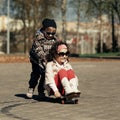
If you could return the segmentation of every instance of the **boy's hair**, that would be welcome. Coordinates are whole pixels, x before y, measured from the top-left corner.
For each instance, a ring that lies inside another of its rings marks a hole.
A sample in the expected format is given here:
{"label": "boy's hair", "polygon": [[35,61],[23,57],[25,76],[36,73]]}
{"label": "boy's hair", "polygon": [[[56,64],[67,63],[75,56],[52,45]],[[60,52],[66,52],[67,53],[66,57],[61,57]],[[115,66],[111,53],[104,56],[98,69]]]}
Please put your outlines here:
{"label": "boy's hair", "polygon": [[54,19],[45,18],[42,22],[43,29],[45,29],[49,27],[52,27],[57,28],[57,27],[56,23]]}

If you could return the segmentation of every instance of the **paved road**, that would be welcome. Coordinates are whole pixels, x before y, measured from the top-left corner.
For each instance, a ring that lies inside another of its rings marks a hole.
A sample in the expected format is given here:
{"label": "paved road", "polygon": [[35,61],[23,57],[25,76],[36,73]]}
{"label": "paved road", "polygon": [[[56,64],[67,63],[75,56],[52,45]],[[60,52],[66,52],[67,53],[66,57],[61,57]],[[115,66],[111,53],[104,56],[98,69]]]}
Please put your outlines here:
{"label": "paved road", "polygon": [[120,61],[115,61],[110,62],[105,61],[101,62],[73,62],[72,64],[79,79],[79,88],[82,92],[79,104],[77,104],[63,105],[58,103],[54,103],[51,101],[40,101],[37,96],[37,90],[35,93],[34,99],[30,100],[25,98],[25,94],[27,90],[27,83],[29,78],[29,74],[31,70],[31,67],[29,63],[18,63],[0,64],[0,120],[119,120],[120,118],[120,84]]}

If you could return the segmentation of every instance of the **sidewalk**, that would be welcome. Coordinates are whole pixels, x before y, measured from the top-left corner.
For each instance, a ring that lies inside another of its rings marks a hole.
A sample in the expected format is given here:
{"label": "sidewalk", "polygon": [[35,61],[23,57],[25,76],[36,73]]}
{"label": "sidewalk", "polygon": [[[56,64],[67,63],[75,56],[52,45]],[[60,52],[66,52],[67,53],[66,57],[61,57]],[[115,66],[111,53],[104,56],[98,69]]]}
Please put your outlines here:
{"label": "sidewalk", "polygon": [[120,113],[119,115],[120,107],[120,97],[119,93],[120,89],[120,61],[100,61],[102,62],[94,61],[95,62],[87,61],[80,61],[76,62],[72,62],[73,67],[79,79],[79,88],[82,92],[79,104],[73,104],[67,105],[69,104],[63,105],[65,104],[54,103],[50,100],[46,101],[42,101],[38,99],[37,92],[37,88],[33,99],[26,99],[25,94],[27,91],[28,84],[26,83],[28,82],[31,69],[31,66],[29,62],[21,63],[0,63],[0,120],[119,120],[120,118]]}

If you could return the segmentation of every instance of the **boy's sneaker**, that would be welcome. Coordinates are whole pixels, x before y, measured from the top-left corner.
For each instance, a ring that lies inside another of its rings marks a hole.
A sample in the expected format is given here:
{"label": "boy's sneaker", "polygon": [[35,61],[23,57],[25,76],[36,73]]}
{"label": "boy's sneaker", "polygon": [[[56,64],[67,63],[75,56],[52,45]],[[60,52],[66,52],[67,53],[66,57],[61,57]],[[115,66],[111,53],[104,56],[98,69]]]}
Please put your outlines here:
{"label": "boy's sneaker", "polygon": [[34,89],[33,88],[29,88],[27,94],[25,95],[29,98],[32,98],[33,97]]}

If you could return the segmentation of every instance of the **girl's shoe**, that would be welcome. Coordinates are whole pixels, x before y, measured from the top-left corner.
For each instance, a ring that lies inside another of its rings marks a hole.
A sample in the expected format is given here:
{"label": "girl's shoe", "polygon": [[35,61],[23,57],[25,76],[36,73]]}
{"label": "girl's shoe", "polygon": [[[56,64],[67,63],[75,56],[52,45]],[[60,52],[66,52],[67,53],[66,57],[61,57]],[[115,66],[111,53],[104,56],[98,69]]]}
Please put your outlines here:
{"label": "girl's shoe", "polygon": [[71,92],[71,93],[65,95],[65,97],[67,100],[71,100],[71,99],[76,97],[76,93],[75,92]]}
{"label": "girl's shoe", "polygon": [[76,96],[76,97],[80,97],[81,92],[79,91],[80,92],[75,92]]}

